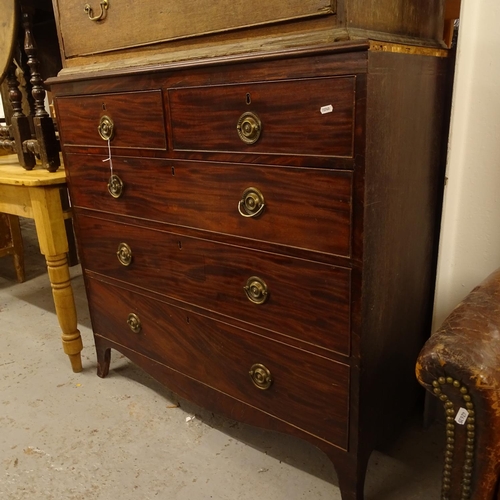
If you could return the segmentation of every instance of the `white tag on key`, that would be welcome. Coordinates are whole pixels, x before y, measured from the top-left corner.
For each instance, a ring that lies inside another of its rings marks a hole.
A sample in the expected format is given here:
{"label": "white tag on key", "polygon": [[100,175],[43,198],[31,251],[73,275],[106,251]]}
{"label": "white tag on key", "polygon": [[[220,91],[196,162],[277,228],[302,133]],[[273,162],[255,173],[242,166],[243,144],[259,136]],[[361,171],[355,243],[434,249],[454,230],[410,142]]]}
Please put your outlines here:
{"label": "white tag on key", "polygon": [[108,162],[109,160],[110,171],[110,175],[113,176],[113,165],[111,155],[111,147],[109,138],[107,142],[108,148],[108,158],[107,158],[101,161],[104,162]]}
{"label": "white tag on key", "polygon": [[464,425],[466,422],[469,415],[469,412],[464,408],[460,408],[457,413],[455,420],[459,425]]}

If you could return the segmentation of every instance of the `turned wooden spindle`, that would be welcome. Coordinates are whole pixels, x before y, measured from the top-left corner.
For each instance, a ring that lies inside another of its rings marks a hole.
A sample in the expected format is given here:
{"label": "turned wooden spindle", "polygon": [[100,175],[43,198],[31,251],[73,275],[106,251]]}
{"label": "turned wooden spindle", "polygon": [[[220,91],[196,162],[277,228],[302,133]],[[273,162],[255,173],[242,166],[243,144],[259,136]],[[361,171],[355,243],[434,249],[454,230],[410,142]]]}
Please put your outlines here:
{"label": "turned wooden spindle", "polygon": [[3,149],[9,151],[15,152],[15,141],[8,139],[0,139],[0,149]]}
{"label": "turned wooden spindle", "polygon": [[[25,169],[30,170],[35,166],[36,160],[35,155],[23,147],[25,141],[31,140],[31,131],[28,117],[23,113],[22,104],[22,93],[19,87],[19,82],[16,75],[16,66],[13,61],[9,67],[7,74],[7,80],[9,99],[13,112],[11,120],[11,135],[14,142],[10,145],[11,149],[13,144],[18,157],[19,162]],[[4,145],[8,145],[6,142]]]}
{"label": "turned wooden spindle", "polygon": [[4,149],[6,150],[15,152],[15,141],[11,140],[9,127],[5,125],[0,125],[0,149]]}
{"label": "turned wooden spindle", "polygon": [[37,55],[37,49],[32,30],[32,18],[29,12],[23,11],[23,25],[25,34],[24,45],[24,50],[28,58],[27,63],[30,69],[32,90],[35,112],[33,120],[36,138],[38,143],[38,152],[43,165],[50,171],[55,171],[60,167],[59,148],[58,140],[57,140],[53,121],[45,108],[45,99],[46,93],[40,71],[40,64]]}

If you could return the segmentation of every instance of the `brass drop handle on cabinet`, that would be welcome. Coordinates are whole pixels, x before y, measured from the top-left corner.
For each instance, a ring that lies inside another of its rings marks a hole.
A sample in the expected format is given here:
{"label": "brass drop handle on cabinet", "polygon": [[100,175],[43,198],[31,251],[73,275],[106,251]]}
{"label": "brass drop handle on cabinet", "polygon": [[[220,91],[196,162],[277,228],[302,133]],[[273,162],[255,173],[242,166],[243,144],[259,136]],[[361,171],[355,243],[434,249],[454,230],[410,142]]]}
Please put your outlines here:
{"label": "brass drop handle on cabinet", "polygon": [[132,255],[132,251],[129,245],[125,243],[121,242],[118,247],[117,254],[116,254],[119,261],[123,266],[128,266],[131,264],[133,256]]}
{"label": "brass drop handle on cabinet", "polygon": [[253,276],[248,279],[246,285],[244,286],[244,290],[248,299],[252,302],[259,305],[265,303],[268,298],[269,294],[267,284],[260,277]]}
{"label": "brass drop handle on cabinet", "polygon": [[261,191],[254,187],[249,187],[243,192],[241,200],[238,203],[238,211],[240,215],[246,218],[255,218],[259,216],[263,211],[265,206],[265,200],[263,195]]}
{"label": "brass drop handle on cabinet", "polygon": [[264,365],[260,364],[254,364],[251,368],[249,372],[250,377],[254,385],[258,388],[262,390],[266,390],[270,388],[273,381],[271,373]]}
{"label": "brass drop handle on cabinet", "polygon": [[100,120],[98,127],[98,132],[101,138],[105,141],[109,141],[113,139],[115,130],[113,121],[108,115],[103,115]]}
{"label": "brass drop handle on cabinet", "polygon": [[244,112],[240,117],[237,123],[237,131],[240,138],[244,143],[250,145],[255,143],[259,140],[262,130],[262,125],[261,121],[257,115],[251,112]]}
{"label": "brass drop handle on cabinet", "polygon": [[142,328],[141,322],[138,316],[134,313],[130,313],[127,318],[127,323],[129,326],[132,332],[137,334],[141,332]]}
{"label": "brass drop handle on cabinet", "polygon": [[124,185],[123,182],[118,175],[113,174],[109,179],[107,186],[108,190],[108,191],[113,198],[117,199],[121,197],[123,193],[123,189]]}
{"label": "brass drop handle on cabinet", "polygon": [[100,3],[100,9],[101,9],[100,13],[96,16],[93,15],[93,9],[91,5],[87,3],[84,7],[84,11],[87,13],[88,17],[91,21],[96,22],[100,21],[104,19],[106,14],[106,11],[109,7],[109,1],[107,0],[101,0]]}

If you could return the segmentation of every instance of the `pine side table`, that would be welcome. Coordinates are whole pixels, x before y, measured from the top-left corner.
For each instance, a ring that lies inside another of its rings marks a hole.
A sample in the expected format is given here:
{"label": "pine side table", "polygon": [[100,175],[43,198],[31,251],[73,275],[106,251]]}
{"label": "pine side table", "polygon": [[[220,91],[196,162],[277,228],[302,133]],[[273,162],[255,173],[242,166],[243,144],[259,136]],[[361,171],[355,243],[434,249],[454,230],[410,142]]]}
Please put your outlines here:
{"label": "pine side table", "polygon": [[45,256],[58,320],[62,331],[62,340],[64,352],[69,356],[73,371],[79,373],[82,369],[81,358],[82,342],[79,330],[77,328],[77,317],[67,258],[68,244],[64,221],[72,215],[63,209],[59,191],[66,186],[66,173],[62,168],[55,172],[50,172],[42,168],[38,168],[28,171],[19,166],[16,155],[0,156],[0,212],[34,219],[41,253]]}

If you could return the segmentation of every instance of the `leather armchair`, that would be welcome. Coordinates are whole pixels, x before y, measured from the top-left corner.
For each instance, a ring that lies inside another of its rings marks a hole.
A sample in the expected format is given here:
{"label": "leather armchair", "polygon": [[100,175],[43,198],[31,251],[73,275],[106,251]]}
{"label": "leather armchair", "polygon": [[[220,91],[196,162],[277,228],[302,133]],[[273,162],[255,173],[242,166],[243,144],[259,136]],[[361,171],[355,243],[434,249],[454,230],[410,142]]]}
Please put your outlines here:
{"label": "leather armchair", "polygon": [[445,463],[443,473],[442,500],[488,500],[499,499],[498,485],[500,465],[500,268],[473,290],[451,313],[437,332],[427,341],[418,358],[416,372],[419,382],[443,403],[445,409],[446,427]]}

